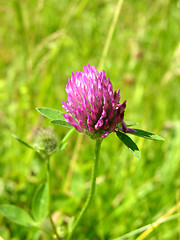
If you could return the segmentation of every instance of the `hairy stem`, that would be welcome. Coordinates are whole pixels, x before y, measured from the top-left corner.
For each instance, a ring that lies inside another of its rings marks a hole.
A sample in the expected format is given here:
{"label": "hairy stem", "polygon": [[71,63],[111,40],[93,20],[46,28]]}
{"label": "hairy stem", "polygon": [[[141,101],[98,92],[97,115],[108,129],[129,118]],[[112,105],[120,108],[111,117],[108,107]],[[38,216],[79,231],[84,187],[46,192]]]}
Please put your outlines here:
{"label": "hairy stem", "polygon": [[69,232],[68,240],[70,240],[75,230],[82,218],[86,212],[90,204],[94,194],[95,193],[96,179],[97,170],[99,157],[100,148],[102,140],[103,139],[98,139],[96,140],[95,155],[94,160],[92,168],[91,183],[91,185],[89,193],[86,201],[77,218],[76,219],[74,224],[70,233]]}
{"label": "hairy stem", "polygon": [[51,190],[50,183],[50,165],[49,161],[51,159],[48,157],[46,161],[47,172],[47,176],[48,190],[48,214],[49,218],[52,228],[52,229],[54,233],[54,236],[55,234],[57,240],[60,240],[60,238],[57,232],[56,227],[54,223],[51,215],[50,212],[51,197],[50,188]]}

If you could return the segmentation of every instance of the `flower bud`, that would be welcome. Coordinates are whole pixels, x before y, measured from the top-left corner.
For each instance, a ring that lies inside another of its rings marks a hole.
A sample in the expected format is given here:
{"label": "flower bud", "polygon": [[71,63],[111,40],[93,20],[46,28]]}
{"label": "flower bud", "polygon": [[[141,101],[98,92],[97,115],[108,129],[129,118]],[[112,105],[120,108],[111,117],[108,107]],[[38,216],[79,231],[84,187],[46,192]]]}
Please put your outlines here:
{"label": "flower bud", "polygon": [[54,152],[58,150],[58,142],[56,137],[52,130],[53,129],[47,128],[49,129],[43,129],[39,130],[39,131],[35,140],[34,147],[36,151],[40,154],[42,158],[46,158],[51,156]]}

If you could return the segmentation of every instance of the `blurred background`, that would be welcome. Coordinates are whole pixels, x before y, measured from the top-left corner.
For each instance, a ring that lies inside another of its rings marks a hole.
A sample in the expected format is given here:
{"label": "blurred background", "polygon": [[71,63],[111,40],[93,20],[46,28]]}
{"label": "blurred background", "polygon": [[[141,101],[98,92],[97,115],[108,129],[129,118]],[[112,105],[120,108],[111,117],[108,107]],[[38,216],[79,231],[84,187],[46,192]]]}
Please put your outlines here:
{"label": "blurred background", "polygon": [[[99,66],[104,47],[117,7],[117,0],[73,0],[0,0],[0,127],[0,203],[6,203],[15,204],[26,209],[30,209],[32,196],[37,186],[46,179],[45,164],[36,153],[17,142],[10,134],[15,134],[32,145],[39,128],[53,128],[60,143],[68,130],[60,126],[50,125],[48,119],[42,117],[34,108],[39,107],[47,107],[62,110],[62,100],[66,100],[67,96],[64,88],[72,71],[81,71],[84,65],[90,64],[96,66],[99,71],[105,70],[111,81],[115,90],[121,89],[121,102],[127,100],[125,120],[139,123],[137,127],[157,134],[165,138],[167,142],[155,142],[133,137],[141,151],[142,157],[139,162],[117,138],[114,134],[110,134],[103,142],[101,152],[98,173],[96,196],[76,232],[74,239],[99,239],[103,240],[114,239],[155,221],[180,201],[180,81],[180,1],[174,0],[140,1],[124,0],[117,23],[115,27],[107,56],[103,58],[103,64]],[[81,136],[76,132],[69,140],[69,145],[64,149],[55,153],[51,159],[52,183],[52,211],[54,220],[59,225],[58,230],[62,235],[71,216],[77,215],[87,195],[90,179],[93,154],[95,142],[86,136]],[[42,239],[50,239],[34,230],[19,226],[0,216],[0,236],[7,240]],[[159,226],[145,239],[158,240],[180,239],[180,217]],[[72,168],[69,181],[66,174]],[[133,235],[130,239],[136,239],[137,235]]]}

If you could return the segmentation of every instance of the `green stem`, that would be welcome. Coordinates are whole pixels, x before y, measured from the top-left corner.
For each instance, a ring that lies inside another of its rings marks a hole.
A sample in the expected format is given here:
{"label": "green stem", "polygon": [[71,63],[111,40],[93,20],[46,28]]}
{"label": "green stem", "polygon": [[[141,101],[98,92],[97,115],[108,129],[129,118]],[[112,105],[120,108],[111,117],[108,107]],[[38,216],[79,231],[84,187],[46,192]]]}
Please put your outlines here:
{"label": "green stem", "polygon": [[52,228],[52,229],[54,233],[54,236],[55,234],[57,240],[60,240],[60,238],[57,232],[56,227],[54,223],[51,215],[50,212],[51,196],[50,188],[51,190],[50,183],[50,165],[49,161],[50,163],[50,158],[48,157],[46,161],[47,172],[47,176],[48,192],[48,214],[49,218]]}
{"label": "green stem", "polygon": [[68,240],[70,240],[75,230],[82,218],[86,212],[90,204],[92,199],[95,192],[96,181],[96,177],[97,171],[98,163],[100,148],[102,140],[103,139],[98,139],[96,140],[95,155],[94,160],[92,168],[91,183],[91,187],[86,201],[77,218],[74,224],[70,233],[69,232]]}

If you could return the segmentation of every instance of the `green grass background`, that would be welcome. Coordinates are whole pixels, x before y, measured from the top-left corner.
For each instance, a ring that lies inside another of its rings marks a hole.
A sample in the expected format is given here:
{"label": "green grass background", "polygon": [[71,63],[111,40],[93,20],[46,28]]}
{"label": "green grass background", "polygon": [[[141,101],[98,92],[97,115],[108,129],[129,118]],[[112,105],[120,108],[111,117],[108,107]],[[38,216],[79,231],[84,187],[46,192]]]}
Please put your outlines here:
{"label": "green grass background", "polygon": [[[142,152],[142,159],[138,162],[135,158],[120,142],[114,134],[109,135],[102,144],[98,173],[98,183],[94,200],[76,231],[74,239],[83,240],[94,239],[114,239],[156,220],[180,201],[180,92],[180,2],[173,0],[142,1],[124,0],[120,14],[103,68],[112,81],[114,90],[121,88],[121,101],[127,100],[125,120],[139,122],[138,127],[159,134],[165,138],[167,142],[155,142],[133,137]],[[98,67],[109,29],[116,9],[117,1],[103,0],[71,0],[0,0],[0,127],[0,204],[8,203],[15,204],[26,209],[30,209],[32,196],[37,186],[45,180],[45,163],[32,151],[26,148],[11,137],[13,133],[32,144],[38,128],[50,126],[48,119],[42,118],[35,108],[40,107],[48,107],[62,110],[61,101],[66,99],[65,87],[72,71],[81,71],[83,66],[89,64]],[[70,138],[68,148],[54,154],[51,160],[52,180],[52,203],[51,210],[57,218],[58,230],[63,232],[70,217],[78,213],[87,195],[88,185],[90,178],[92,161],[95,142],[85,135],[77,146],[78,132]],[[44,235],[40,236],[35,230],[21,227],[0,216],[0,235],[6,240],[50,239]],[[180,219],[176,219],[159,226],[146,238],[152,240],[180,240]],[[71,160],[77,152],[77,159],[73,172],[69,195],[65,195],[63,190]],[[60,142],[68,130],[59,126],[53,127]],[[136,239],[137,235],[127,239]]]}

